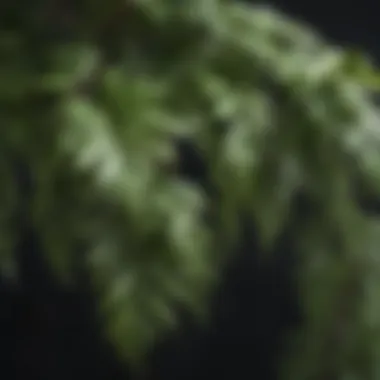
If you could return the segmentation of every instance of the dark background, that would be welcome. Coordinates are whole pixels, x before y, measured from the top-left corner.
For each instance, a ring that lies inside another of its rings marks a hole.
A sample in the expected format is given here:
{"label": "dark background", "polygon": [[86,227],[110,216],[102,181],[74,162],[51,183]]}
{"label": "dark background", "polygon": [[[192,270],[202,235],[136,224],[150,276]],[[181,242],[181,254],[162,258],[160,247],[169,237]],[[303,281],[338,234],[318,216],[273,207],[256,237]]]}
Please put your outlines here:
{"label": "dark background", "polygon": [[[233,259],[223,276],[223,281],[215,296],[211,321],[208,328],[196,327],[185,319],[182,330],[157,345],[148,361],[143,379],[161,380],[221,377],[241,379],[256,378],[266,380],[276,379],[276,362],[281,351],[286,333],[302,321],[294,289],[291,241],[285,236],[278,242],[273,263],[259,264],[258,257],[260,252],[254,234],[254,226],[247,224],[244,229]],[[132,378],[127,366],[120,363],[109,345],[100,336],[99,325],[95,317],[95,306],[91,293],[84,287],[79,291],[71,291],[60,288],[50,277],[41,259],[41,252],[33,232],[20,215],[20,232],[23,238],[18,249],[18,255],[21,265],[21,284],[14,286],[0,278],[0,375],[3,380],[26,377],[30,380],[104,379],[125,380]],[[378,40],[380,33],[376,3],[367,0],[359,2],[307,1],[278,0],[272,3],[290,15],[309,23],[333,42],[356,47],[369,52],[376,60],[380,58],[380,46]],[[183,173],[199,180],[203,172],[190,152],[184,152]],[[20,191],[29,191],[24,174],[20,186]]]}

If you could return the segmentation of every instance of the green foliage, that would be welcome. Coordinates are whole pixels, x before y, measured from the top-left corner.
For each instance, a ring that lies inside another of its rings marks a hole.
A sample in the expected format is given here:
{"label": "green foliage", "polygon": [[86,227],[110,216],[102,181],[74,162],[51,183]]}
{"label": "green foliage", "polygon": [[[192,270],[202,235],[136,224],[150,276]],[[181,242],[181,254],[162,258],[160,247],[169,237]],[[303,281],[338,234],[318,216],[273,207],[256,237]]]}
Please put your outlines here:
{"label": "green foliage", "polygon": [[[1,165],[1,266],[10,269],[19,230],[10,223],[21,207],[30,211],[30,220],[43,242],[50,262],[62,280],[70,280],[78,258],[86,263],[99,295],[111,339],[129,359],[138,360],[157,335],[175,324],[177,305],[202,311],[224,253],[219,248],[232,245],[241,211],[248,212],[258,225],[267,248],[291,220],[297,217],[293,207],[296,191],[302,188],[315,208],[314,218],[296,220],[302,294],[308,324],[294,341],[295,359],[286,361],[285,377],[295,379],[379,379],[379,297],[378,222],[365,216],[355,202],[353,184],[358,175],[376,195],[380,193],[380,142],[377,128],[379,116],[367,84],[378,83],[378,77],[364,59],[329,45],[312,31],[271,10],[208,0],[167,1],[78,1],[73,5],[39,0],[27,9],[13,2],[6,5],[9,18],[0,36],[0,116],[3,127],[0,141]],[[176,162],[174,142],[178,137],[189,139],[199,150],[211,167],[210,179],[220,192],[220,199],[212,203],[196,184],[183,181],[166,168]],[[37,187],[33,199],[20,199],[13,180],[12,156],[27,162]],[[206,224],[203,217],[211,208],[216,220],[214,225]]]}

